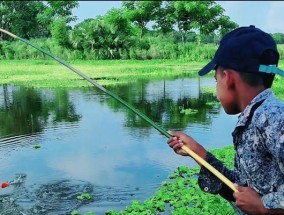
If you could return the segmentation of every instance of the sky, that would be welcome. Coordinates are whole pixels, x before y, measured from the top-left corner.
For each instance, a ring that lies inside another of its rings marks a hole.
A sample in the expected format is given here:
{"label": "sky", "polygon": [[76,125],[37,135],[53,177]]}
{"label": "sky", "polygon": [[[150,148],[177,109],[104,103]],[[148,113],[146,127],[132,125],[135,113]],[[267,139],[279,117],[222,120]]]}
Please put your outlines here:
{"label": "sky", "polygon": [[[230,17],[231,20],[235,22],[240,26],[245,26],[254,25],[259,28],[269,33],[284,33],[284,1],[216,1],[216,3],[222,6],[225,10],[224,14]],[[88,18],[93,18],[99,15],[103,15],[112,8],[120,8],[122,1],[79,1],[80,6],[73,10],[73,15],[77,16],[78,19],[76,23],[70,23],[73,25],[82,21]]]}

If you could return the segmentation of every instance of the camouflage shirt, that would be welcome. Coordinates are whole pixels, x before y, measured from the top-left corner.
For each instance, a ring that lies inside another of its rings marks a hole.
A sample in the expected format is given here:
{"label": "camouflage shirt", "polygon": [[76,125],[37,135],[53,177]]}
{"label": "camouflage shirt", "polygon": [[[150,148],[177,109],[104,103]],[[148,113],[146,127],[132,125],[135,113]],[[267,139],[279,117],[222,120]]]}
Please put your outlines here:
{"label": "camouflage shirt", "polygon": [[[266,89],[254,98],[246,108],[239,116],[237,124],[233,133],[232,133],[235,150],[234,170],[230,170],[224,166],[222,162],[216,159],[211,153],[207,153],[206,160],[233,182],[243,186],[247,186],[251,187],[261,195],[264,206],[269,209],[274,209],[279,208],[284,209],[284,103],[275,97],[271,89]],[[207,192],[221,195],[228,200],[233,201],[232,191],[210,172],[202,166],[198,180],[200,188]]]}

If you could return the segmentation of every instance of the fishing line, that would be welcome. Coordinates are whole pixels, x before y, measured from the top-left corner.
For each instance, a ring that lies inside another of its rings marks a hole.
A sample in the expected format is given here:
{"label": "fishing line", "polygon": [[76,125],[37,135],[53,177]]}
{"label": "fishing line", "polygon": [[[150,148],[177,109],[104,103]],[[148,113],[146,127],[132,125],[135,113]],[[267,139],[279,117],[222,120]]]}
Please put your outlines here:
{"label": "fishing line", "polygon": [[[172,138],[172,135],[170,134],[164,129],[159,126],[143,113],[133,107],[117,95],[108,90],[99,84],[83,73],[69,64],[63,60],[40,48],[33,44],[29,41],[15,35],[1,28],[0,27],[0,31],[33,47],[43,53],[49,56],[58,62],[62,64],[86,80],[99,89],[113,98],[118,101],[143,119],[147,122],[162,134],[168,138]],[[234,191],[237,192],[237,190],[232,182],[228,179],[212,166],[198,155],[187,147],[188,146],[182,146],[182,149],[185,151],[199,163],[209,170],[212,173],[222,181],[229,187]]]}

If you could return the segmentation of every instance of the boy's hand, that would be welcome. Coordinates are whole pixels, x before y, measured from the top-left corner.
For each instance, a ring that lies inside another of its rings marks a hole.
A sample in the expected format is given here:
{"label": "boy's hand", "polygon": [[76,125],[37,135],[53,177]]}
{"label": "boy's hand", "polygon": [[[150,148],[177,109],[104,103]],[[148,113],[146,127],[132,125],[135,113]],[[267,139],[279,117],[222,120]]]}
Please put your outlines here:
{"label": "boy's hand", "polygon": [[236,187],[239,192],[234,192],[234,194],[233,194],[236,200],[236,206],[246,213],[252,215],[256,215],[267,214],[268,210],[265,208],[261,199],[261,196],[253,189],[249,187],[245,187],[239,186],[237,185]]}
{"label": "boy's hand", "polygon": [[184,156],[188,156],[188,155],[181,147],[185,145],[186,146],[202,158],[205,159],[206,155],[206,150],[198,143],[191,137],[181,132],[169,132],[173,137],[174,138],[170,138],[167,142],[170,147],[178,154]]}

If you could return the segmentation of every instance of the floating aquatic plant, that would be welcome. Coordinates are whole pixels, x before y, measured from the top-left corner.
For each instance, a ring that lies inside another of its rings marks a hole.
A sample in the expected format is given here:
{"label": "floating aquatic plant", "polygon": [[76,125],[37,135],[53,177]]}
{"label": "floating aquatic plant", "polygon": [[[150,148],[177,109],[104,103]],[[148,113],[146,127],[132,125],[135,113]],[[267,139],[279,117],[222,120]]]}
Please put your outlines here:
{"label": "floating aquatic plant", "polygon": [[71,213],[71,215],[79,215],[79,211],[77,210],[73,210]]}
{"label": "floating aquatic plant", "polygon": [[[71,213],[71,215],[80,215],[79,211],[77,210],[73,210]],[[95,215],[95,213],[90,211],[91,212],[87,212],[83,214],[85,215]]]}
{"label": "floating aquatic plant", "polygon": [[190,115],[198,113],[198,110],[196,109],[187,108],[187,109],[182,108],[180,112],[181,114]]}
{"label": "floating aquatic plant", "polygon": [[[199,167],[194,168],[190,168],[186,166],[179,166],[173,173],[169,175],[169,180],[163,181],[156,194],[143,202],[133,200],[131,205],[125,208],[125,210],[117,211],[110,210],[105,213],[107,215],[116,215],[139,214],[144,215],[152,214],[150,215],[160,214],[163,212],[167,212],[173,215],[195,214],[210,215],[224,214],[229,215],[236,214],[228,202],[218,195],[213,195],[208,193],[204,193],[199,187],[197,180],[200,169]],[[234,153],[233,147],[226,147],[224,148],[211,151],[215,156],[225,162],[226,166],[232,167],[232,164]]]}
{"label": "floating aquatic plant", "polygon": [[79,200],[91,200],[93,198],[91,194],[89,193],[84,193],[76,197],[78,201]]}
{"label": "floating aquatic plant", "polygon": [[40,144],[33,144],[33,148],[36,149],[37,149],[41,148]]}

